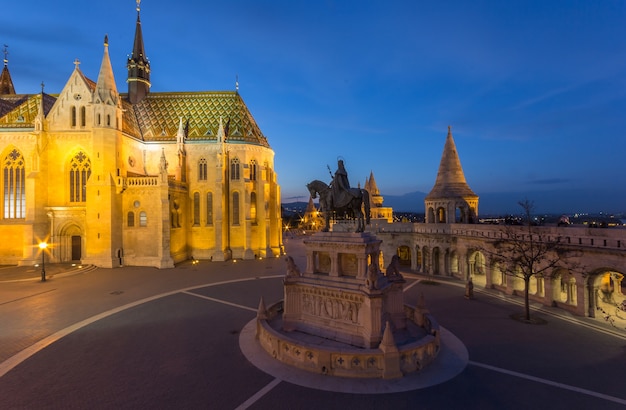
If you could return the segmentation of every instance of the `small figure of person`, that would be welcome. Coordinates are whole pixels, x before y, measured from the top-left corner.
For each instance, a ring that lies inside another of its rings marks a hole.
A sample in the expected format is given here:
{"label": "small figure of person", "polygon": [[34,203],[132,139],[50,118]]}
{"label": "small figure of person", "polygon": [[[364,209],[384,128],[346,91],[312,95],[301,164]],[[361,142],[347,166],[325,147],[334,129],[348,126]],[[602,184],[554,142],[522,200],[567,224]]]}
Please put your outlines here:
{"label": "small figure of person", "polygon": [[465,293],[465,298],[468,299],[474,299],[473,290],[474,287],[471,276],[468,280],[467,284],[466,282]]}

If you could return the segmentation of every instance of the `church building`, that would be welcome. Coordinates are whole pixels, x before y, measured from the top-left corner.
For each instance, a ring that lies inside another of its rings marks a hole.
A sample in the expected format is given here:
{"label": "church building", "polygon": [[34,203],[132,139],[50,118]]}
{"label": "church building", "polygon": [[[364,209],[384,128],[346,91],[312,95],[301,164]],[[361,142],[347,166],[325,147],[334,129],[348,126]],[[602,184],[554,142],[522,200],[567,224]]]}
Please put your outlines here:
{"label": "church building", "polygon": [[0,157],[2,161],[0,237],[4,240],[0,252],[0,264],[32,265],[41,260],[39,243],[47,242],[46,260],[52,262],[75,262],[111,268],[126,265],[166,268],[190,258],[220,261],[236,258],[248,259],[277,256],[283,253],[280,190],[274,170],[274,153],[237,90],[214,92],[150,92],[151,67],[145,52],[138,6],[134,44],[127,65],[127,94],[118,92],[108,51],[108,41],[105,36],[101,66],[95,82],[82,72],[78,60],[66,84],[59,94],[42,93],[30,95],[17,94],[9,72],[6,54],[0,80]]}

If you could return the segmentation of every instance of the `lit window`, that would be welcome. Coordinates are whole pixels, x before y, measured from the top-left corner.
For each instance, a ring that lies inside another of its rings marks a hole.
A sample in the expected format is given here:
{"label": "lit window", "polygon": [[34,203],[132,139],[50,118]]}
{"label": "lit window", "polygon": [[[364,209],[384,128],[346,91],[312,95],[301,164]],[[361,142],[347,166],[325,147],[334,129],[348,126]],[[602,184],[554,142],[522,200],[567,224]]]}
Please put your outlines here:
{"label": "lit window", "polygon": [[3,179],[4,209],[4,218],[25,218],[25,211],[26,207],[25,196],[25,162],[23,156],[18,150],[14,149],[4,158],[3,173],[4,175]]}
{"label": "lit window", "polygon": [[86,184],[91,172],[91,168],[90,159],[81,151],[73,157],[70,163],[70,173],[69,177],[70,189],[70,202],[86,202]]}
{"label": "lit window", "polygon": [[252,192],[250,196],[250,216],[252,224],[256,224],[257,222],[257,197],[255,192]]}
{"label": "lit window", "polygon": [[231,161],[231,180],[239,180],[240,178],[240,163],[238,158],[233,158]]}
{"label": "lit window", "polygon": [[258,168],[257,164],[255,160],[252,160],[250,163],[250,181],[256,181],[257,179],[257,172]]}
{"label": "lit window", "polygon": [[198,192],[195,192],[193,198],[193,225],[196,226],[200,224],[200,196]]}
{"label": "lit window", "polygon": [[145,211],[141,211],[139,215],[139,226],[142,227],[146,227],[147,225],[147,215]]}
{"label": "lit window", "polygon": [[233,202],[232,204],[233,220],[233,225],[239,225],[239,197],[239,193],[237,192],[233,192],[232,198]]}
{"label": "lit window", "polygon": [[207,192],[206,203],[206,221],[207,225],[212,225],[213,223],[213,196],[211,192]]}
{"label": "lit window", "polygon": [[198,171],[198,176],[199,174],[198,180],[202,181],[207,180],[207,161],[204,157],[199,160]]}

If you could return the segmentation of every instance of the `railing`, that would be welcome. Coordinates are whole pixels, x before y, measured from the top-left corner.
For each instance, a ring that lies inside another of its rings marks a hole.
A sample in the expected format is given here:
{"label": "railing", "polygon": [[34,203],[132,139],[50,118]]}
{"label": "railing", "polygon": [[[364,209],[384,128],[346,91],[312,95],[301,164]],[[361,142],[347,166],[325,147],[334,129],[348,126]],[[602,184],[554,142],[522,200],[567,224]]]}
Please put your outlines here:
{"label": "railing", "polygon": [[[373,229],[373,233],[380,234],[409,233],[424,235],[442,234],[465,238],[500,239],[505,239],[510,230],[521,235],[528,235],[527,227],[521,226],[509,226],[474,224],[452,224],[395,223],[378,225]],[[626,250],[626,229],[616,228],[595,228],[570,226],[566,227],[556,227],[532,226],[532,233],[535,240],[541,240],[553,241],[558,238],[562,244],[577,247],[585,247]]]}

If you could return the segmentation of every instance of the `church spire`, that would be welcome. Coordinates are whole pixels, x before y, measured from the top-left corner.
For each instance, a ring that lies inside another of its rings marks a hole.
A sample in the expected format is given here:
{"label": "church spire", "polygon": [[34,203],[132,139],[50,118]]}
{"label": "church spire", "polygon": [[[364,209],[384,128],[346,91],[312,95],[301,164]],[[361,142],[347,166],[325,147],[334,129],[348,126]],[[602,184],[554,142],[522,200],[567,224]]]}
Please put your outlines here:
{"label": "church spire", "polygon": [[137,15],[136,28],[133,49],[132,53],[127,62],[128,76],[128,99],[133,104],[140,102],[149,93],[150,85],[150,64],[145,54],[140,17],[140,0],[137,0]]}
{"label": "church spire", "polygon": [[108,50],[108,36],[105,35],[104,42],[104,52],[100,70],[97,81],[94,99],[96,103],[100,102],[109,105],[117,105],[118,101],[118,92],[116,86]]}
{"label": "church spire", "polygon": [[0,75],[0,94],[16,94],[12,81],[8,68],[8,47],[5,43],[3,50],[4,56],[4,61],[3,59],[4,65],[2,71]]}

